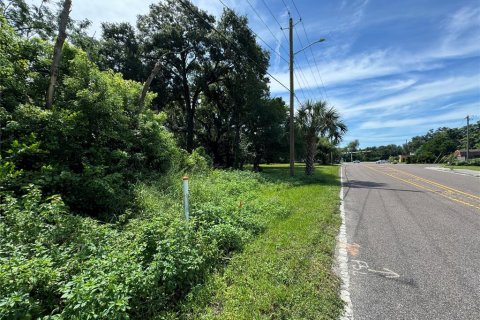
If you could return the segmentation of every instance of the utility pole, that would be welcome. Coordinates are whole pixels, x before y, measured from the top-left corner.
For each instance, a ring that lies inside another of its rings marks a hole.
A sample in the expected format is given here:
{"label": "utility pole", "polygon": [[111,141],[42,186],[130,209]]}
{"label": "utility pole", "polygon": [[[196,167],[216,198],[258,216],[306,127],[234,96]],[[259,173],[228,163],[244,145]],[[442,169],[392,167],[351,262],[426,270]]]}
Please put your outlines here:
{"label": "utility pole", "polygon": [[469,159],[469,122],[470,118],[468,114],[466,117],[467,123],[467,134],[466,151],[466,161],[470,160]]}
{"label": "utility pole", "polygon": [[293,51],[293,26],[294,28],[293,20],[289,13],[290,18],[289,19],[289,64],[290,86],[290,176],[294,177],[295,170],[294,165],[295,161],[294,136],[294,96],[294,55],[308,48],[317,43],[325,41],[326,40],[322,38],[311,43],[305,47],[301,49],[296,52]]}
{"label": "utility pole", "polygon": [[294,150],[294,94],[293,63],[294,59],[293,44],[293,20],[291,16],[289,19],[289,51],[290,57],[289,61],[290,83],[290,176],[293,177],[295,169],[294,168],[294,155],[295,157]]}

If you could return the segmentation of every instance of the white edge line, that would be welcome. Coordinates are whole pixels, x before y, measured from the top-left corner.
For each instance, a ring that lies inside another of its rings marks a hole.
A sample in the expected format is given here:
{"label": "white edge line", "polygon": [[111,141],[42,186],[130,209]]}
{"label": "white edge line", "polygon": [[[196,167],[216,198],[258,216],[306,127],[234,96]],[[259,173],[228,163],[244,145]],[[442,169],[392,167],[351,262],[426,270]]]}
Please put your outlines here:
{"label": "white edge line", "polygon": [[343,313],[340,319],[343,320],[353,320],[353,310],[350,296],[349,287],[348,258],[346,246],[347,244],[346,227],[344,201],[344,166],[341,164],[340,171],[341,184],[340,195],[340,214],[342,219],[342,223],[337,237],[335,259],[336,257],[336,264],[335,271],[342,281],[340,288],[340,298],[345,302]]}

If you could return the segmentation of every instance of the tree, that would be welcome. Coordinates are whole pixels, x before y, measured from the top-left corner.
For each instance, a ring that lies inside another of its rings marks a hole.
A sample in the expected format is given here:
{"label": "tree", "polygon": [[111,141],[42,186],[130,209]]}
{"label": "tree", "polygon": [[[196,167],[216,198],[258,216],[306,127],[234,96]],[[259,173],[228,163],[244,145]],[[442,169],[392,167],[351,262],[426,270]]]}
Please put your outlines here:
{"label": "tree", "polygon": [[[265,76],[268,65],[268,54],[256,43],[255,36],[248,27],[248,22],[246,17],[239,16],[230,10],[225,9],[216,27],[217,32],[211,34],[212,40],[216,45],[215,50],[211,49],[210,56],[211,64],[215,66],[218,77],[217,81],[209,85],[203,92],[195,115],[195,119],[197,124],[195,132],[197,139],[211,156],[217,166],[240,168],[251,150],[251,137],[249,124],[253,122],[252,117],[268,98],[268,88]],[[270,120],[275,121],[275,117]]]}
{"label": "tree", "polygon": [[162,57],[164,62],[164,68],[168,73],[166,77],[168,87],[171,92],[171,98],[175,103],[168,104],[174,116],[170,118],[173,130],[182,133],[182,141],[187,151],[192,152],[194,144],[195,115],[201,93],[218,80],[218,73],[215,65],[211,65],[211,58],[217,48],[211,40],[211,26],[215,21],[214,17],[199,9],[189,1],[166,0],[157,4],[151,4],[149,13],[139,17],[137,24],[143,44],[145,58],[151,60],[154,64]]}
{"label": "tree", "polygon": [[47,93],[46,108],[51,108],[53,101],[53,97],[58,74],[58,68],[60,63],[62,52],[63,45],[67,36],[66,31],[70,13],[72,1],[70,0],[65,0],[63,3],[62,11],[60,15],[59,30],[57,38],[54,47],[53,59],[50,72],[50,81]]}
{"label": "tree", "polygon": [[263,99],[255,106],[249,116],[246,127],[247,129],[246,133],[249,141],[249,151],[253,164],[253,170],[258,171],[262,160],[272,161],[277,159],[282,150],[282,139],[286,136],[285,125],[288,109],[284,101],[280,98],[273,99]]}
{"label": "tree", "polygon": [[130,23],[102,23],[102,34],[101,43],[99,51],[100,59],[99,64],[102,69],[110,69],[122,73],[124,78],[130,80],[141,81],[145,81],[145,74],[144,67],[141,60],[141,43],[136,34],[135,28]]}
{"label": "tree", "polygon": [[348,143],[347,148],[348,151],[351,152],[355,152],[357,151],[360,144],[358,139],[356,139]]}
{"label": "tree", "polygon": [[305,164],[306,164],[305,173],[309,175],[313,174],[315,158],[316,154],[317,140],[319,136],[331,138],[335,136],[339,141],[347,130],[346,125],[341,120],[338,111],[333,107],[328,107],[327,102],[323,101],[315,102],[307,101],[298,111],[296,121],[300,126],[306,147]]}
{"label": "tree", "polygon": [[43,39],[49,39],[54,37],[54,32],[56,25],[55,20],[55,16],[48,7],[44,5],[47,0],[42,0],[40,6],[33,5],[29,6],[25,0],[8,0],[10,1],[0,2],[0,9],[9,24],[20,37],[30,38],[34,36],[37,36]]}

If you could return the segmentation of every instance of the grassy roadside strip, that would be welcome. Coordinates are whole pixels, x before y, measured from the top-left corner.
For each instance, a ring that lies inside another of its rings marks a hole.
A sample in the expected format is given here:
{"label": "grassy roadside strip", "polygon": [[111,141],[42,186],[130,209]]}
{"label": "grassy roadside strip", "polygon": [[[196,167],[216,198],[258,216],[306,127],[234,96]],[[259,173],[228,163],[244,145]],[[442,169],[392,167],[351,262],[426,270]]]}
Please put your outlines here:
{"label": "grassy roadside strip", "polygon": [[255,240],[247,245],[241,253],[234,255],[223,273],[217,273],[204,284],[191,292],[183,306],[181,318],[197,319],[336,319],[344,306],[338,296],[339,281],[332,272],[332,268],[336,236],[341,220],[338,214],[339,190],[338,167],[332,166],[318,167],[313,177],[305,177],[299,167],[295,178],[288,178],[288,166],[266,166],[263,175],[269,180],[277,182],[276,186],[263,191],[259,196],[265,200],[276,198],[292,212],[287,218],[277,219],[271,222],[266,231]]}
{"label": "grassy roadside strip", "polygon": [[454,169],[462,169],[471,170],[480,171],[480,166],[467,165],[463,166],[462,165],[454,166],[450,166],[446,165],[445,168]]}

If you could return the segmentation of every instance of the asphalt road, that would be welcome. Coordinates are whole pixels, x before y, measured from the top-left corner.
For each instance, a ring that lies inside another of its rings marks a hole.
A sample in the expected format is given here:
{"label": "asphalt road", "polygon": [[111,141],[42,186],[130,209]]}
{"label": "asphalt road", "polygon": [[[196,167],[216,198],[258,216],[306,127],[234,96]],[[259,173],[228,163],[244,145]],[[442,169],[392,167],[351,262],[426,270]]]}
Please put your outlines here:
{"label": "asphalt road", "polygon": [[344,199],[348,262],[349,287],[354,319],[480,319],[480,178],[430,170],[421,166],[362,163],[344,165]]}

